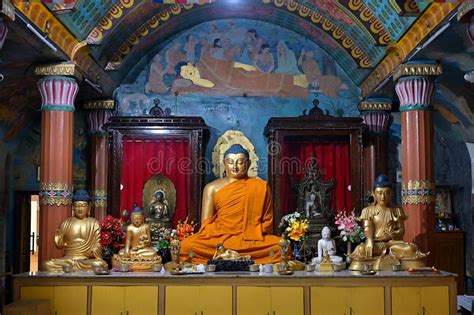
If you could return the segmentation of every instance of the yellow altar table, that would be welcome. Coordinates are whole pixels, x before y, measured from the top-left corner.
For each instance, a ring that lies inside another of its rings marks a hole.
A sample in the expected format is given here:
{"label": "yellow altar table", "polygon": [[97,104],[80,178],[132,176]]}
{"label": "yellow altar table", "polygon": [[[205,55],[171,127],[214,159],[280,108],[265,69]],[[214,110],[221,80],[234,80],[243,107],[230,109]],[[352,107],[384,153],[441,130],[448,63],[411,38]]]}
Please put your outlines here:
{"label": "yellow altar table", "polygon": [[380,272],[371,276],[362,276],[359,272],[347,271],[332,273],[307,272],[301,271],[289,276],[244,272],[226,273],[222,272],[173,276],[167,273],[113,273],[109,275],[99,276],[89,273],[51,274],[43,272],[14,275],[14,300],[45,299],[50,301],[52,315],[152,315],[253,315],[359,315],[423,315],[456,315],[456,288],[455,275],[444,271],[439,274],[411,274],[407,272]]}

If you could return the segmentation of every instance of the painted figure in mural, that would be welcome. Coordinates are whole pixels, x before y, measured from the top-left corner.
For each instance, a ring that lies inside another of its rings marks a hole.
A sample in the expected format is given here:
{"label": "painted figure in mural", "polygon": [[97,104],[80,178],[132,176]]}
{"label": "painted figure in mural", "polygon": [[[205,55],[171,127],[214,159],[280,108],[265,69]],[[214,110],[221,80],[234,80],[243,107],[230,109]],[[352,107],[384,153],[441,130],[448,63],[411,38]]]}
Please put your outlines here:
{"label": "painted figure in mural", "polygon": [[289,74],[294,75],[300,75],[301,73],[298,67],[296,58],[295,54],[292,50],[288,48],[284,40],[280,40],[277,44],[277,67],[275,73]]}
{"label": "painted figure in mural", "polygon": [[93,271],[94,266],[101,266],[106,270],[108,269],[107,264],[102,258],[102,248],[100,244],[100,229],[99,222],[94,218],[88,217],[90,210],[90,198],[88,193],[83,190],[78,190],[73,196],[73,207],[74,216],[70,217],[63,221],[55,233],[54,242],[58,249],[64,249],[64,257],[53,259],[43,262],[41,270],[55,272],[62,272],[64,266],[70,266],[73,271]]}
{"label": "painted figure in mural", "polygon": [[194,85],[188,86],[176,85],[174,81],[173,91],[177,91],[184,94],[189,93],[201,92],[212,95],[217,95],[240,96],[244,95],[253,96],[280,96],[306,98],[308,94],[307,88],[308,86],[305,75],[294,75],[261,73],[253,66],[231,61],[214,59],[207,54],[202,56],[200,62],[194,66],[190,64],[180,63],[179,75],[183,78],[190,80]]}
{"label": "painted figure in mural", "polygon": [[202,225],[200,231],[184,239],[181,244],[181,259],[187,261],[189,252],[193,251],[193,262],[200,263],[205,263],[214,256],[217,245],[221,243],[224,248],[237,252],[241,256],[249,256],[257,263],[271,263],[280,261],[279,244],[280,238],[271,234],[273,215],[272,197],[266,182],[257,178],[249,178],[247,174],[250,165],[249,154],[240,144],[234,144],[224,153],[224,162],[226,173],[226,177],[218,179],[206,185],[203,193],[202,216],[201,214]]}
{"label": "painted figure in mural", "polygon": [[184,46],[184,50],[186,54],[185,60],[189,63],[194,64],[198,61],[199,58],[197,58],[196,50],[198,42],[194,36],[190,34],[186,36],[186,42]]}
{"label": "painted figure in mural", "polygon": [[145,93],[151,92],[156,93],[164,93],[168,91],[169,87],[164,84],[163,80],[163,76],[165,71],[161,63],[161,57],[158,53],[154,57],[150,66],[148,81],[145,85]]}
{"label": "painted figure in mural", "polygon": [[180,62],[186,59],[186,57],[181,51],[181,44],[178,42],[174,42],[171,46],[165,53],[165,57],[166,65],[167,65],[164,72],[166,74],[175,74],[175,66]]}
{"label": "painted figure in mural", "polygon": [[216,59],[224,60],[224,49],[222,45],[222,42],[220,38],[215,38],[217,39],[214,39],[212,48],[211,49],[211,56]]}
{"label": "painted figure in mural", "polygon": [[318,264],[322,261],[325,251],[328,254],[332,263],[342,263],[343,259],[339,256],[336,256],[336,245],[335,241],[331,237],[331,232],[328,226],[324,226],[321,232],[321,238],[318,242],[318,247],[317,245],[318,253],[318,257],[313,258],[313,262]]}
{"label": "painted figure in mural", "polygon": [[320,69],[318,62],[314,58],[314,51],[310,49],[303,48],[300,56],[298,61],[298,65],[301,66],[310,86],[310,87],[314,88],[314,92],[320,92],[330,97],[336,97],[338,92],[342,88],[341,80],[337,76],[331,75],[322,75]]}
{"label": "painted figure in mural", "polygon": [[263,44],[261,47],[259,52],[254,63],[255,67],[261,72],[266,73],[270,73],[273,71],[275,66],[274,61],[273,54],[270,52],[270,48],[268,44]]}
{"label": "painted figure in mural", "polygon": [[136,206],[131,213],[131,224],[127,226],[125,248],[120,250],[118,255],[123,262],[129,260],[134,261],[151,261],[158,260],[159,257],[156,252],[151,246],[150,226],[146,224],[143,210]]}
{"label": "painted figure in mural", "polygon": [[375,179],[373,196],[375,200],[373,204],[363,209],[359,218],[362,222],[364,233],[367,241],[357,246],[351,255],[353,261],[349,269],[354,270],[364,270],[366,264],[370,264],[375,265],[373,270],[391,270],[391,265],[401,263],[404,269],[423,266],[422,258],[428,256],[420,252],[416,244],[404,242],[403,238],[405,231],[404,226],[404,222],[407,218],[402,208],[392,207],[391,202],[392,193],[391,184],[386,175],[380,175]]}
{"label": "painted figure in mural", "polygon": [[244,63],[250,64],[254,63],[260,51],[261,47],[264,43],[263,39],[259,37],[256,30],[254,29],[249,29],[246,34],[246,36],[243,42],[244,51],[248,49],[247,53],[250,58],[249,63],[245,62]]}

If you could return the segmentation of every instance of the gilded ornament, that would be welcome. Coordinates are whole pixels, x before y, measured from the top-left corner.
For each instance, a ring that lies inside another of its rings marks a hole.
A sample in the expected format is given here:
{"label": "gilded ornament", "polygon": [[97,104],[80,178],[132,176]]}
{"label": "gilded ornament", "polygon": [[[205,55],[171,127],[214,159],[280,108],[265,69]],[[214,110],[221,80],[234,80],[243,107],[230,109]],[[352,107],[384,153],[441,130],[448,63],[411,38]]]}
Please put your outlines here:
{"label": "gilded ornament", "polygon": [[401,64],[397,69],[393,77],[394,82],[395,81],[402,77],[409,76],[437,76],[442,74],[442,64]]}
{"label": "gilded ornament", "polygon": [[434,204],[435,200],[435,183],[427,180],[411,180],[406,183],[402,183],[402,203],[405,204],[415,205],[422,204]]}
{"label": "gilded ornament", "polygon": [[48,76],[73,76],[79,79],[81,79],[82,75],[78,72],[78,68],[75,64],[71,63],[62,63],[60,64],[54,64],[50,65],[38,66],[35,69],[35,75]]}
{"label": "gilded ornament", "polygon": [[39,198],[40,205],[50,205],[63,206],[70,205],[72,201],[72,193],[69,189],[69,185],[64,183],[40,183],[40,187]]}
{"label": "gilded ornament", "polygon": [[105,190],[96,190],[93,192],[94,200],[94,205],[96,208],[99,207],[105,207],[107,200],[107,196]]}
{"label": "gilded ornament", "polygon": [[113,110],[115,107],[115,100],[111,99],[107,100],[101,100],[89,101],[85,103],[84,104],[84,109],[93,110]]}
{"label": "gilded ornament", "polygon": [[392,107],[392,102],[390,101],[376,100],[373,101],[367,100],[361,102],[358,107],[359,111],[391,111]]}

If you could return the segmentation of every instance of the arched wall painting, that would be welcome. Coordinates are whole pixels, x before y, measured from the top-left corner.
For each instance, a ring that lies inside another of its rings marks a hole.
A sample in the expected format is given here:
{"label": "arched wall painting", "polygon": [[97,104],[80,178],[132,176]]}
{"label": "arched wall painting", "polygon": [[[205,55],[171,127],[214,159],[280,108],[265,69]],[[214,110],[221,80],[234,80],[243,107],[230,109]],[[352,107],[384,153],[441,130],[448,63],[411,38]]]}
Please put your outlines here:
{"label": "arched wall painting", "polygon": [[[214,96],[259,96],[310,99],[323,95],[328,98],[353,97],[359,95],[358,90],[337,64],[315,43],[294,32],[266,22],[242,19],[231,19],[202,23],[178,35],[154,56],[145,70],[139,77],[144,81],[144,93],[180,95],[195,94]],[[329,42],[324,49],[339,49]],[[328,38],[323,38],[324,42],[328,42]]]}

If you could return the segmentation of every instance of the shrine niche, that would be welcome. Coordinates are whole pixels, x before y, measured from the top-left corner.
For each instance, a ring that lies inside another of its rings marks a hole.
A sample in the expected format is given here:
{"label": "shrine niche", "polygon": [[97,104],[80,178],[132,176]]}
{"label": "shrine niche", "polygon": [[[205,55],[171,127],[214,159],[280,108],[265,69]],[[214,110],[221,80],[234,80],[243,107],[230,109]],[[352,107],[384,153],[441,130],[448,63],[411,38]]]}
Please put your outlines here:
{"label": "shrine niche", "polygon": [[304,172],[304,176],[302,181],[293,185],[297,198],[297,208],[309,221],[308,240],[309,248],[314,249],[321,235],[321,231],[324,226],[333,226],[333,212],[331,208],[331,193],[335,184],[335,179],[332,178],[327,181],[322,180],[320,172],[318,168],[318,161],[315,159],[310,159],[308,165]]}
{"label": "shrine niche", "polygon": [[170,223],[170,218],[173,218],[176,204],[176,189],[172,181],[166,176],[159,174],[148,179],[144,186],[142,198],[144,214],[147,222],[153,223],[160,227],[169,227]]}
{"label": "shrine niche", "polygon": [[159,191],[157,183],[148,185],[154,186],[154,196],[145,196],[144,192],[145,184],[151,179],[167,178],[170,182],[166,187],[172,184],[175,188],[174,198],[171,189],[160,189],[164,196],[159,196],[160,200],[166,197],[167,207],[159,209],[167,211],[171,225],[175,225],[179,219],[183,220],[188,216],[190,220],[197,221],[200,216],[199,212],[203,187],[203,177],[205,168],[203,164],[204,145],[207,137],[207,127],[202,117],[178,117],[170,116],[162,117],[160,113],[157,118],[152,116],[130,117],[124,116],[112,117],[106,127],[109,133],[109,173],[108,202],[110,215],[119,216],[124,209],[131,210],[135,203],[149,213],[151,200],[156,198]]}
{"label": "shrine niche", "polygon": [[[333,117],[325,115],[316,105],[309,114],[299,117],[285,118],[275,117],[270,119],[265,128],[265,134],[268,138],[269,170],[269,184],[273,192],[274,210],[274,231],[277,231],[277,227],[283,216],[296,210],[306,214],[304,203],[311,200],[311,186],[305,183],[305,169],[308,173],[306,177],[308,182],[311,177],[320,181],[319,188],[313,188],[315,195],[315,202],[319,199],[320,207],[319,211],[321,219],[326,217],[326,221],[338,210],[361,209],[363,199],[362,178],[362,126],[360,118]],[[310,220],[316,220],[317,215],[312,218],[310,214]],[[317,169],[314,161],[317,160]],[[303,193],[300,189],[307,190]],[[300,186],[294,186],[301,182]]]}

